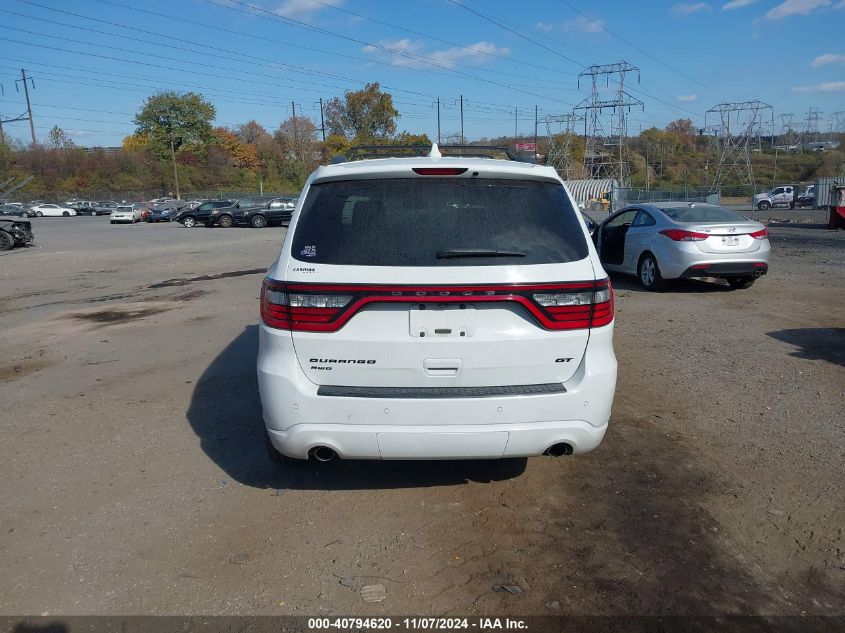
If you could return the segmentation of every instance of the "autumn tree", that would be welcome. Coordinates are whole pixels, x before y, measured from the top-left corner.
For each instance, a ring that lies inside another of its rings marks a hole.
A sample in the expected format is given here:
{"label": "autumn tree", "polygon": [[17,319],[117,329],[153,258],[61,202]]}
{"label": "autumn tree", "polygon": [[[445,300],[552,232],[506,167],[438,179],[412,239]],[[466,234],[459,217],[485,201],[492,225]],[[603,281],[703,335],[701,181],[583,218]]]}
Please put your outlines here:
{"label": "autumn tree", "polygon": [[198,94],[191,92],[182,94],[172,91],[166,91],[149,96],[135,117],[136,135],[147,135],[151,149],[160,157],[166,157],[177,151],[184,145],[207,143],[214,138],[211,122],[214,118],[216,113],[214,106]]}
{"label": "autumn tree", "polygon": [[346,91],[343,98],[333,98],[325,106],[325,125],[329,134],[336,134],[350,139],[354,138],[363,143],[392,136],[396,131],[396,120],[399,116],[390,94],[382,92],[378,83],[369,83],[360,91]]}
{"label": "autumn tree", "polygon": [[311,119],[301,116],[287,118],[274,133],[273,137],[290,159],[302,162],[307,165],[311,166],[320,160],[319,144],[317,140],[317,127]]}
{"label": "autumn tree", "polygon": [[236,126],[233,130],[234,133],[242,143],[256,145],[261,141],[270,137],[268,131],[260,124],[254,120],[251,120],[246,123]]}
{"label": "autumn tree", "polygon": [[49,131],[46,146],[50,149],[58,150],[59,149],[71,149],[75,147],[74,143],[63,129],[54,125],[52,129]]}
{"label": "autumn tree", "polygon": [[231,156],[234,166],[250,169],[257,169],[260,165],[260,161],[258,157],[256,145],[248,143],[242,143],[237,134],[223,127],[214,129],[215,141],[219,145]]}

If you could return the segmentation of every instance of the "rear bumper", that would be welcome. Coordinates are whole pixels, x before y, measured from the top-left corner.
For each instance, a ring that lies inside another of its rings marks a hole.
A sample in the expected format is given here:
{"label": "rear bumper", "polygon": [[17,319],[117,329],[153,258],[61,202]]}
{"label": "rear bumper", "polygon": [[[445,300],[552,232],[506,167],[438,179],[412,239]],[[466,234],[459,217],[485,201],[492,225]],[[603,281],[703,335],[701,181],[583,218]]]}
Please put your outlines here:
{"label": "rear bumper", "polygon": [[766,274],[768,270],[768,264],[765,262],[727,262],[723,263],[714,263],[700,264],[686,269],[681,277],[685,278],[702,277],[738,277],[747,276],[758,277]]}
{"label": "rear bumper", "polygon": [[454,398],[407,398],[318,396],[318,387],[305,376],[295,356],[290,333],[261,325],[259,329],[258,379],[264,422],[273,445],[283,455],[305,459],[311,449],[321,445],[331,448],[343,459],[443,459],[496,458],[540,455],[555,443],[571,444],[574,453],[583,453],[597,447],[606,432],[616,384],[617,365],[612,346],[613,325],[592,330],[585,354],[576,372],[564,384],[565,392],[530,395]]}
{"label": "rear bumper", "polygon": [[436,425],[412,426],[385,424],[356,425],[334,424],[298,424],[284,431],[268,429],[269,437],[276,450],[291,457],[305,458],[313,447],[323,446],[333,449],[342,459],[479,459],[521,457],[540,455],[553,445],[561,443],[570,444],[575,454],[587,452],[598,446],[607,430],[607,424],[596,428],[585,421],[568,421],[509,424]]}

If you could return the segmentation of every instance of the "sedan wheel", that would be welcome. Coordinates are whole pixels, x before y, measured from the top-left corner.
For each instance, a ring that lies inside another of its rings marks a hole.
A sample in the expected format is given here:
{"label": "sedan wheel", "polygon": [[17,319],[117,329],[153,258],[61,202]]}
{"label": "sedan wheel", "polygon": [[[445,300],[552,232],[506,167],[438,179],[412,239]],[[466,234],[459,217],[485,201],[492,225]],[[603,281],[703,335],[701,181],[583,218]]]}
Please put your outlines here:
{"label": "sedan wheel", "polygon": [[23,218],[28,218],[30,217],[28,212],[23,212],[22,215]]}
{"label": "sedan wheel", "polygon": [[43,213],[41,211],[37,211],[39,212],[36,212],[36,217],[43,217]]}
{"label": "sedan wheel", "polygon": [[645,289],[655,291],[663,288],[665,284],[654,256],[650,254],[646,254],[641,259],[638,268],[638,277],[641,284]]}
{"label": "sedan wheel", "polygon": [[192,217],[188,217],[184,218],[183,223],[185,227],[189,228],[193,228],[196,224],[196,220]]}
{"label": "sedan wheel", "polygon": [[261,215],[256,215],[251,218],[250,223],[253,228],[259,228],[257,229],[263,228],[267,226],[267,221],[265,217]]}

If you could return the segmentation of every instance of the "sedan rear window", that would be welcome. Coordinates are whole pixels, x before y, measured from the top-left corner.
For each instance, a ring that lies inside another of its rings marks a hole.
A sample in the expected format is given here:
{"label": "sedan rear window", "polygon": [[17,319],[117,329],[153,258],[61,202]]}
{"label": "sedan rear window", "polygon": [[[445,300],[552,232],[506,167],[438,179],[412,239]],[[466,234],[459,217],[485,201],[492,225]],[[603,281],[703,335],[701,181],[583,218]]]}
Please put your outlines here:
{"label": "sedan rear window", "polygon": [[747,217],[723,207],[715,206],[686,206],[682,207],[671,207],[662,209],[663,213],[676,222],[683,223],[722,222],[741,222],[748,221]]}
{"label": "sedan rear window", "polygon": [[588,251],[582,227],[561,185],[557,183],[525,180],[466,178],[400,178],[326,182],[311,186],[293,239],[292,256],[302,261],[342,265],[398,266],[459,266],[544,264],[576,261],[587,257]]}

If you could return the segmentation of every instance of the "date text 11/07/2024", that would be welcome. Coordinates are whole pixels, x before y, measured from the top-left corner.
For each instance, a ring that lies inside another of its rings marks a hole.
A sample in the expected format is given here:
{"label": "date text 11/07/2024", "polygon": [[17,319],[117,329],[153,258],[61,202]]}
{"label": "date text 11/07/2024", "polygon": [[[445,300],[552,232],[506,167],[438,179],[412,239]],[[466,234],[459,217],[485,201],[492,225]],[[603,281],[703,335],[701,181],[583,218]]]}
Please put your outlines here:
{"label": "date text 11/07/2024", "polygon": [[309,618],[307,627],[311,630],[331,629],[348,630],[387,630],[391,629],[414,630],[476,630],[483,631],[506,630],[525,630],[529,627],[524,620],[516,618],[481,617],[477,618],[455,618],[413,617],[396,619],[380,617],[360,618],[351,617],[347,618]]}

